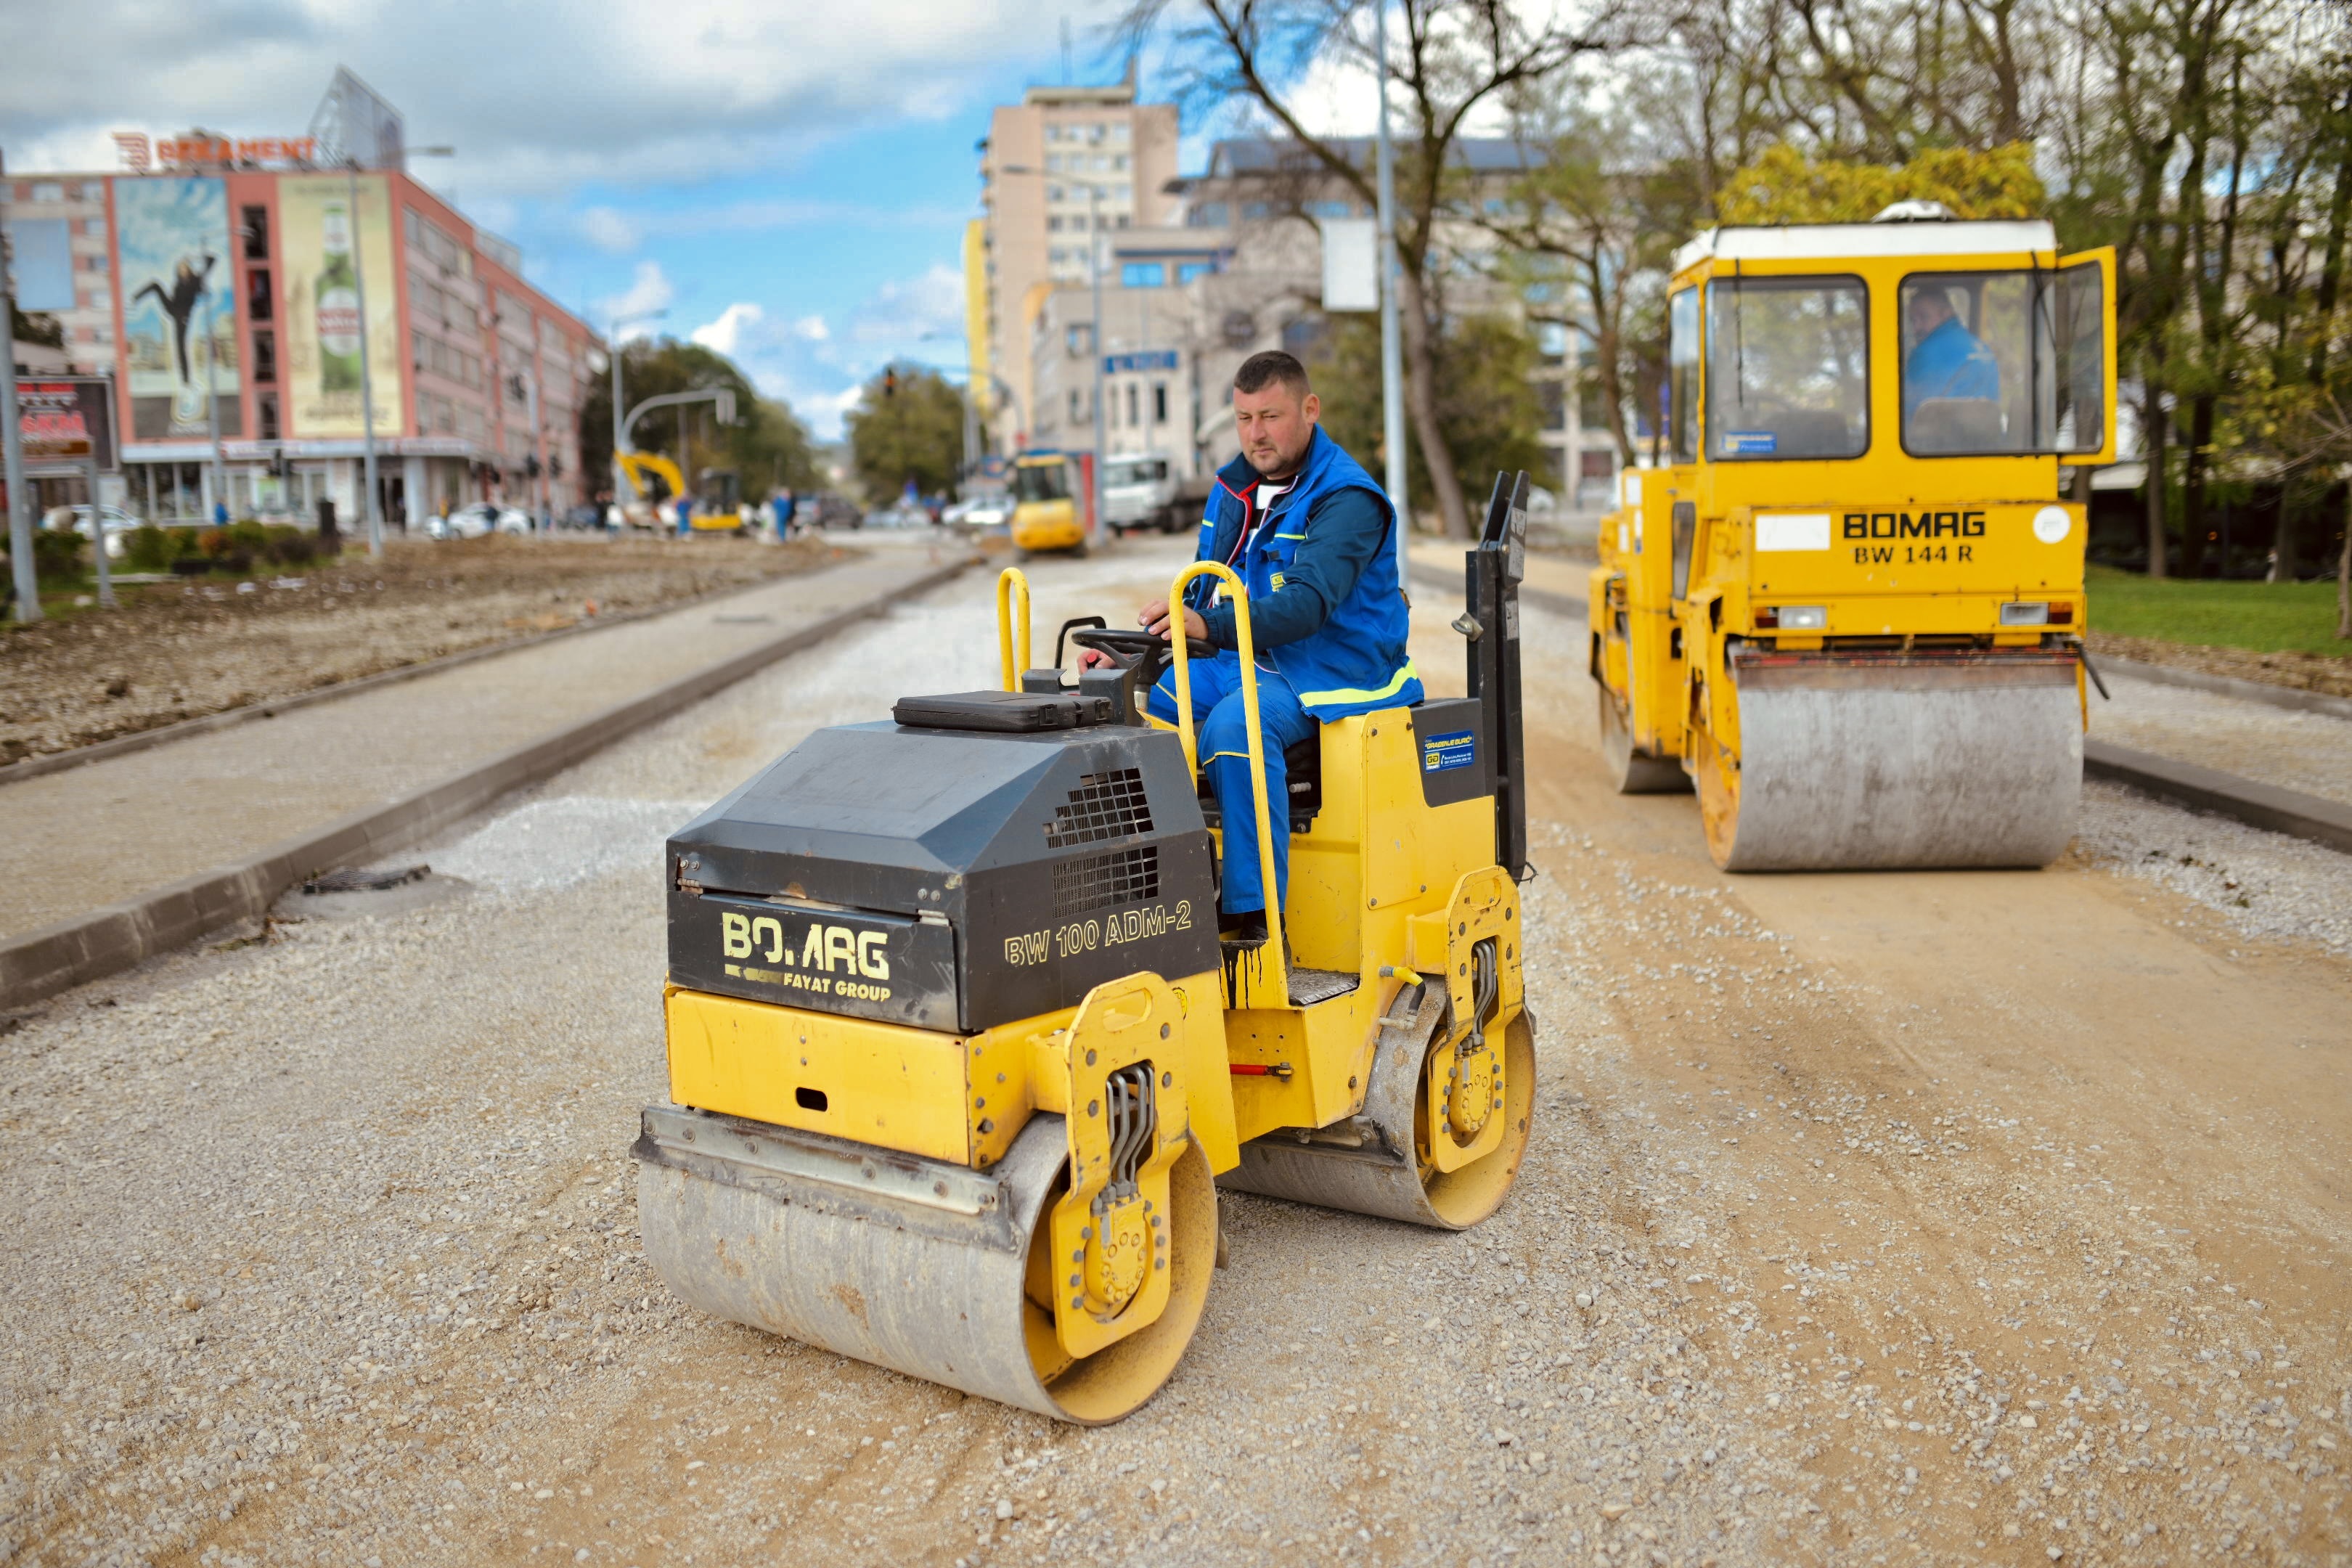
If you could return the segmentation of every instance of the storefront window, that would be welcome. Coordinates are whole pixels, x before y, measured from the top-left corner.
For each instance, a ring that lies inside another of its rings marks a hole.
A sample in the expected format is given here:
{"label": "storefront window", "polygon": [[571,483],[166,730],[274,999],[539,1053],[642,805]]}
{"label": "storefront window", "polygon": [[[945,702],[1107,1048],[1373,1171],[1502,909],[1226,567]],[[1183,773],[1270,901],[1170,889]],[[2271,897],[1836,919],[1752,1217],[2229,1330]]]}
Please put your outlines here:
{"label": "storefront window", "polygon": [[1714,460],[1858,458],[1869,445],[1866,293],[1856,279],[1772,277],[1717,279],[1708,284],[1707,454]]}

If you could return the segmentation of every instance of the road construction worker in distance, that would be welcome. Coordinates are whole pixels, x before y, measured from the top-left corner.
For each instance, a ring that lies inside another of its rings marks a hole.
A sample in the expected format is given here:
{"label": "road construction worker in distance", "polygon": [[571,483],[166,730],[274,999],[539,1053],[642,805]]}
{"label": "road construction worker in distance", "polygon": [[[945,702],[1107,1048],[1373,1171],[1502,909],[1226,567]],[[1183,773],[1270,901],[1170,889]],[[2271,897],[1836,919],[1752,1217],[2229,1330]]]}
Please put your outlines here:
{"label": "road construction worker in distance", "polygon": [[[1218,474],[1201,527],[1196,559],[1226,563],[1247,584],[1254,646],[1278,901],[1286,890],[1289,854],[1286,748],[1317,733],[1318,723],[1421,701],[1423,692],[1408,653],[1409,615],[1398,574],[1395,513],[1377,482],[1318,425],[1320,406],[1303,365],[1289,353],[1268,351],[1245,360],[1234,379],[1233,410],[1242,453]],[[1202,764],[1223,814],[1224,848],[1220,899],[1222,929],[1239,941],[1263,940],[1267,930],[1233,605],[1223,601],[1214,579],[1191,584],[1180,616],[1184,632],[1215,645],[1219,657],[1192,663],[1189,679]],[[1177,713],[1172,665],[1156,682],[1146,703],[1151,715],[1172,723]],[[1166,601],[1154,601],[1139,612],[1144,628],[1168,637],[1178,618]]]}

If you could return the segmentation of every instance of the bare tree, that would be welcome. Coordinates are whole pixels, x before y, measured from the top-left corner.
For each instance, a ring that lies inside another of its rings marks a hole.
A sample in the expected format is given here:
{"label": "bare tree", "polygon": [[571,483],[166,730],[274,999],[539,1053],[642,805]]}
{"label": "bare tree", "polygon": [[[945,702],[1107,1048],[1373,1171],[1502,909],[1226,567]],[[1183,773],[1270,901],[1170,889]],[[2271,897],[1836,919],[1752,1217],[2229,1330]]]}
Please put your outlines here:
{"label": "bare tree", "polygon": [[1388,61],[1376,59],[1369,9],[1358,0],[1132,0],[1120,26],[1131,43],[1161,27],[1173,28],[1180,59],[1192,62],[1179,96],[1198,106],[1251,103],[1324,171],[1368,205],[1377,199],[1371,162],[1340,139],[1308,129],[1296,99],[1298,77],[1317,60],[1386,71],[1402,107],[1395,222],[1400,267],[1399,295],[1408,415],[1448,535],[1468,537],[1470,518],[1457,468],[1440,428],[1435,363],[1444,326],[1445,252],[1440,239],[1453,190],[1461,181],[1459,149],[1472,117],[1555,75],[1579,58],[1622,45],[1627,35],[1626,0],[1599,0],[1591,13],[1570,21],[1504,0],[1398,0]]}

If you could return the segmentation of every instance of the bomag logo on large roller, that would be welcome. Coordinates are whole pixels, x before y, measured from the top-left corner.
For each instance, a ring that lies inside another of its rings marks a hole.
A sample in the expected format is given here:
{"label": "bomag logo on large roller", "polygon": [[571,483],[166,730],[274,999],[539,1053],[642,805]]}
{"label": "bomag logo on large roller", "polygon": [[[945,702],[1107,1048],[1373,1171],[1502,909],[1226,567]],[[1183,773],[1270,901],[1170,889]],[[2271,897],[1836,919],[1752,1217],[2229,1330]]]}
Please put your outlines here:
{"label": "bomag logo on large roller", "polygon": [[888,980],[890,973],[887,954],[888,933],[811,922],[796,953],[778,918],[727,912],[721,915],[722,951],[728,959],[763,958],[770,963],[790,965],[788,969],[750,968],[730,962],[725,968],[729,976],[862,1000],[888,1000],[890,988],[864,982]]}
{"label": "bomag logo on large roller", "polygon": [[[1984,510],[1876,511],[1851,510],[1842,513],[1842,536],[1848,541],[1927,541],[1982,538],[1987,531]],[[1973,545],[1937,543],[1902,544],[1902,563],[1948,562],[1970,563],[1973,559]],[[1895,563],[1898,546],[1890,544],[1855,544],[1852,557],[1856,564]]]}

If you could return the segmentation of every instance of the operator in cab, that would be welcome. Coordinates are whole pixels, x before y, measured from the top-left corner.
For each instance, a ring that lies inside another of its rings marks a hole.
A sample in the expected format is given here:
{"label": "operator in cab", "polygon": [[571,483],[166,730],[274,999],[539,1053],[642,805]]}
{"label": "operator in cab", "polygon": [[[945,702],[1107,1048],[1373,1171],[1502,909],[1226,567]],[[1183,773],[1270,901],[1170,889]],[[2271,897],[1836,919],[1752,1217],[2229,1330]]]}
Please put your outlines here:
{"label": "operator in cab", "polygon": [[[1277,909],[1286,889],[1289,852],[1286,748],[1318,733],[1319,723],[1421,701],[1423,692],[1408,653],[1409,609],[1399,582],[1394,510],[1373,478],[1317,425],[1321,405],[1298,359],[1270,351],[1246,359],[1234,379],[1233,410],[1242,453],[1218,474],[1201,527],[1196,559],[1225,563],[1247,584],[1276,871]],[[1181,606],[1155,600],[1139,612],[1143,627],[1165,638],[1177,629],[1214,645],[1219,655],[1191,667],[1189,686],[1202,768],[1218,802],[1223,826],[1220,927],[1239,942],[1262,940],[1267,931],[1234,616],[1215,579],[1191,584]],[[1151,716],[1173,723],[1177,711],[1172,666],[1154,684],[1146,704]]]}
{"label": "operator in cab", "polygon": [[1906,417],[1917,411],[1919,404],[1931,399],[1958,399],[1997,402],[2000,395],[2000,369],[1990,349],[1960,321],[1944,287],[1929,285],[1911,289],[1906,318],[1915,341],[1903,370],[1904,407]]}

